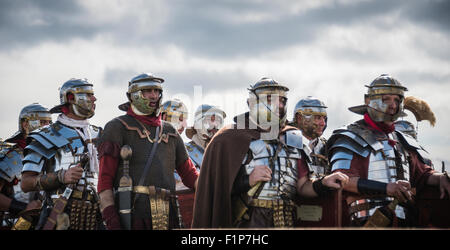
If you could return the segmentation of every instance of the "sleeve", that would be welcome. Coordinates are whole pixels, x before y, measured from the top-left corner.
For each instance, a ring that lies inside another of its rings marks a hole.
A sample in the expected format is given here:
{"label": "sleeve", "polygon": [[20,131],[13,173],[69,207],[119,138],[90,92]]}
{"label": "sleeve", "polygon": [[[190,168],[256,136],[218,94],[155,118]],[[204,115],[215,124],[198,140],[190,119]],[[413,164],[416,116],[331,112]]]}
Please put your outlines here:
{"label": "sleeve", "polygon": [[176,165],[177,167],[183,165],[188,158],[189,160],[189,157],[186,148],[182,139],[179,134],[177,134],[173,137],[175,137],[176,155]]}
{"label": "sleeve", "polygon": [[341,172],[345,174],[350,177],[358,177],[362,179],[367,179],[368,177],[368,173],[369,157],[364,157],[360,155],[353,153],[353,156],[351,160],[348,168],[340,167],[342,168],[335,168],[335,166],[332,166],[332,172]]}
{"label": "sleeve", "polygon": [[409,150],[410,158],[410,179],[411,185],[417,189],[418,190],[422,189],[426,184],[429,177],[431,175],[434,173],[434,170],[429,166],[421,162],[418,157],[416,152],[410,151]]}
{"label": "sleeve", "polygon": [[113,184],[116,174],[119,163],[120,151],[120,147],[122,144],[122,134],[120,131],[120,124],[115,123],[112,121],[107,124],[101,135],[98,145],[99,168],[98,191],[99,193],[104,190],[113,188]]}
{"label": "sleeve", "polygon": [[187,158],[182,164],[178,165],[176,169],[184,185],[190,188],[194,188],[195,181],[196,181],[199,175],[199,174],[195,166],[190,159],[191,158]]}
{"label": "sleeve", "polygon": [[297,162],[298,164],[297,168],[298,174],[298,179],[300,179],[304,177],[305,176],[309,176],[309,168],[307,164],[306,160],[303,156],[300,160],[299,158]]}

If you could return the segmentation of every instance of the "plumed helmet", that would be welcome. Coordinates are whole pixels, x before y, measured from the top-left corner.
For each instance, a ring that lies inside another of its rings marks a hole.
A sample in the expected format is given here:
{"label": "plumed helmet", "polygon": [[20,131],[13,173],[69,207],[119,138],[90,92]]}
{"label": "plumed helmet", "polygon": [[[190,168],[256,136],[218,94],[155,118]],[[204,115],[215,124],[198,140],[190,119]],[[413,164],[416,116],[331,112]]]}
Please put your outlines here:
{"label": "plumed helmet", "polygon": [[[49,111],[52,113],[62,113],[62,107],[66,105],[72,105],[73,110],[76,115],[87,119],[92,117],[95,113],[95,109],[94,102],[90,99],[89,95],[94,94],[93,85],[86,79],[80,79],[72,78],[64,83],[59,89],[60,99],[60,104],[54,107]],[[73,94],[74,98],[74,102],[72,103],[69,102],[68,94]]]}
{"label": "plumed helmet", "polygon": [[[164,81],[164,79],[155,76],[151,73],[142,73],[137,76],[133,77],[129,82],[128,87],[127,96],[132,105],[141,113],[144,115],[152,115],[159,116],[161,109],[162,95],[163,91],[162,84]],[[156,107],[150,107],[150,100],[144,97],[142,91],[146,89],[156,89],[160,90],[160,95],[158,103]],[[126,111],[126,107],[123,104],[118,107],[122,110]]]}

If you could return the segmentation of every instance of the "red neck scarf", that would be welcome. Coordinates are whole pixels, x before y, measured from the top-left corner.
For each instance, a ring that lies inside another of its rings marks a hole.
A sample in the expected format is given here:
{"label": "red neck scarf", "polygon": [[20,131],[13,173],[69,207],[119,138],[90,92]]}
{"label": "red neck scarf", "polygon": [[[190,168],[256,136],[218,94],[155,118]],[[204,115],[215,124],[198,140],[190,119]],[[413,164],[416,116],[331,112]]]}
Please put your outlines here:
{"label": "red neck scarf", "polygon": [[21,138],[19,139],[18,139],[14,142],[22,149],[23,149],[27,146],[26,141],[26,139],[25,138]]}
{"label": "red neck scarf", "polygon": [[[365,113],[364,116],[364,120],[369,126],[371,128],[378,131],[386,134],[386,135],[395,131],[395,127],[394,124],[390,125],[388,125],[383,122],[376,122],[372,120],[368,113]],[[394,140],[388,139],[388,143],[393,147],[397,142]]]}
{"label": "red neck scarf", "polygon": [[150,126],[155,127],[160,126],[161,124],[161,113],[156,117],[157,116],[143,115],[138,115],[134,113],[130,105],[127,112],[127,115],[129,115],[135,118],[141,122]]}

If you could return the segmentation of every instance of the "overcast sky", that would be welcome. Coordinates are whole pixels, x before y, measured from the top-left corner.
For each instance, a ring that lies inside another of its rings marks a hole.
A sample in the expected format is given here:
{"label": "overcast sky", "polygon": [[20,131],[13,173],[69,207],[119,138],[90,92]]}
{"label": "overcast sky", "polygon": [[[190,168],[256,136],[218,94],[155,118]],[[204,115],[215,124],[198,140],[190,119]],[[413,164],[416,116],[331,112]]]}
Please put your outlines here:
{"label": "overcast sky", "polygon": [[[91,123],[101,126],[122,113],[116,106],[126,101],[127,81],[141,72],[150,72],[165,79],[164,88],[164,100],[175,97],[182,99],[187,105],[191,114],[188,124],[192,124],[193,112],[200,103],[207,103],[220,106],[227,112],[227,123],[236,115],[246,111],[247,88],[266,75],[289,87],[288,118],[291,119],[294,106],[300,98],[312,95],[322,99],[328,107],[329,121],[325,136],[329,136],[332,130],[361,118],[346,109],[351,106],[362,104],[365,86],[382,73],[389,73],[410,90],[405,94],[418,97],[428,102],[437,117],[437,124],[432,128],[428,122],[419,122],[419,140],[432,155],[439,171],[443,160],[450,165],[450,108],[448,95],[450,91],[450,1],[434,0],[388,0],[310,0],[248,1],[168,0],[160,1],[80,0],[76,1],[48,0],[0,0],[0,73],[2,118],[0,122],[0,137],[7,138],[17,130],[17,119],[21,108],[34,102],[38,102],[50,108],[59,103],[58,87],[71,78],[86,78],[93,84],[97,100],[97,109]],[[409,120],[415,121],[410,112]]]}

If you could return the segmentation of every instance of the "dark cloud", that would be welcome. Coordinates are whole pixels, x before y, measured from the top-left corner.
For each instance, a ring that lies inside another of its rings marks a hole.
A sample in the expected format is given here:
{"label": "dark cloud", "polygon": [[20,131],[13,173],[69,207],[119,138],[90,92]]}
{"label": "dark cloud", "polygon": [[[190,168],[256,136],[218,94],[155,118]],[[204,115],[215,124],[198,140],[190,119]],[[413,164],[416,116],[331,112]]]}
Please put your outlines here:
{"label": "dark cloud", "polygon": [[[89,39],[100,34],[109,34],[118,45],[131,46],[160,46],[168,43],[176,45],[196,54],[217,57],[231,57],[263,54],[267,51],[303,43],[309,43],[319,39],[318,32],[331,25],[348,25],[357,22],[373,21],[374,17],[400,13],[400,20],[415,22],[436,29],[449,31],[449,1],[392,1],[384,0],[346,4],[333,3],[293,15],[288,13],[290,3],[250,1],[246,2],[238,1],[167,1],[169,17],[157,30],[139,27],[137,18],[133,12],[113,22],[93,23],[88,10],[83,9],[76,1],[32,1],[34,0],[22,1],[2,0],[0,4],[0,45],[4,49],[20,46],[31,46],[44,41],[64,42],[76,38]],[[235,22],[229,17],[243,18],[254,13],[270,17],[257,22]],[[375,22],[369,25],[379,25],[385,29],[393,28]],[[159,18],[157,15],[139,18]],[[146,7],[153,8],[153,3],[149,2]]]}
{"label": "dark cloud", "polygon": [[414,4],[406,5],[405,10],[402,14],[407,17],[413,22],[420,23],[431,27],[435,29],[440,30],[447,32],[450,32],[450,1],[446,0],[428,0],[424,1],[415,1]]}
{"label": "dark cloud", "polygon": [[0,26],[0,43],[1,48],[8,49],[17,47],[32,46],[40,43],[44,41],[50,41],[65,42],[77,37],[89,38],[101,31],[101,28],[96,26],[87,20],[78,19],[85,11],[74,1],[43,0],[37,1],[31,0],[25,1],[3,0],[0,3],[0,15],[1,19]]}

